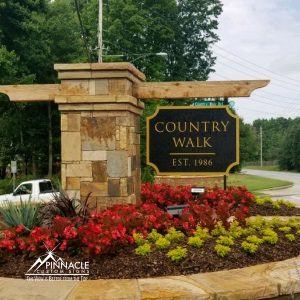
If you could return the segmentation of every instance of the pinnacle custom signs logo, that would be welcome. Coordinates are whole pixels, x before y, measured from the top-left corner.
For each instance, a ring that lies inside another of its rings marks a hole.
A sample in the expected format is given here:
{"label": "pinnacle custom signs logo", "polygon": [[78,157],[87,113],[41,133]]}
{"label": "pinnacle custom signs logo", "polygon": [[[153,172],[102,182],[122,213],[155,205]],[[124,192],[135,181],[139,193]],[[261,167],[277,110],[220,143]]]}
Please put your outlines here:
{"label": "pinnacle custom signs logo", "polygon": [[80,281],[88,279],[89,271],[89,262],[73,262],[65,261],[60,257],[54,253],[55,248],[52,250],[47,249],[47,253],[39,257],[38,258],[25,274],[27,280],[32,281],[52,281],[59,280]]}

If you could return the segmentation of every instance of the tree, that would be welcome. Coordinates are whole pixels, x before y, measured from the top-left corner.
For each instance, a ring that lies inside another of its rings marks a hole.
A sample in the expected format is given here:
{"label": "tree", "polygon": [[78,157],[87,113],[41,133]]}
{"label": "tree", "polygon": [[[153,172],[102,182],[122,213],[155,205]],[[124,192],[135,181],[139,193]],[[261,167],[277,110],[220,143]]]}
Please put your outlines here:
{"label": "tree", "polygon": [[262,127],[263,135],[263,159],[266,161],[273,161],[278,160],[279,156],[280,146],[282,142],[282,139],[285,135],[287,129],[292,121],[291,119],[282,118],[275,118],[277,119],[271,118],[270,120],[264,119],[260,119],[253,121],[253,125],[257,133],[260,131],[260,127]]}
{"label": "tree", "polygon": [[293,170],[300,171],[300,159],[299,161],[300,153],[300,118],[296,118],[292,123],[288,129],[283,140],[280,148],[279,163],[280,168],[286,170]]}
{"label": "tree", "polygon": [[240,121],[240,160],[242,165],[245,162],[253,161],[257,159],[258,158],[259,144],[258,138],[256,134],[255,130],[251,125],[247,124],[244,123],[242,119]]}
{"label": "tree", "polygon": [[[215,60],[210,49],[211,45],[218,40],[216,32],[218,24],[217,19],[223,9],[220,0],[160,0],[104,0],[104,40],[105,54],[125,54],[120,60],[131,61],[146,74],[148,80],[206,80]],[[12,1],[0,0],[0,41],[4,48],[0,52],[0,64],[1,54],[5,55],[6,71],[2,84],[17,83],[50,83],[56,81],[56,75],[53,69],[53,63],[64,63],[88,61],[81,35],[86,36],[93,61],[97,61],[97,42],[98,0],[84,0],[78,1],[83,23],[83,29],[79,25],[74,2],[67,0],[16,0]],[[0,117],[1,129],[6,128],[1,134],[1,138],[7,145],[4,156],[11,159],[18,153],[30,173],[37,166],[37,173],[51,173],[51,167],[44,162],[51,164],[51,156],[59,153],[59,115],[56,105],[40,104],[11,104],[5,115]],[[168,58],[151,55],[144,55],[145,53],[168,52]],[[111,61],[116,59],[105,55],[105,61]],[[151,103],[145,113],[155,109]],[[141,58],[137,56],[131,54],[141,54]]]}

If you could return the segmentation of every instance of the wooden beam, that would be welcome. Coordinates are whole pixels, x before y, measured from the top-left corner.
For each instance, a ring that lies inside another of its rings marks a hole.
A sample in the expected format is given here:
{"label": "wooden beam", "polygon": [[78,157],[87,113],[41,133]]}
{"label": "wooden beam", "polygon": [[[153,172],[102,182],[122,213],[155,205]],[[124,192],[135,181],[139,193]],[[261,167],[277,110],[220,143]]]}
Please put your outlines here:
{"label": "wooden beam", "polygon": [[134,85],[133,96],[139,99],[152,99],[199,98],[216,98],[239,97],[249,97],[254,90],[264,87],[269,84],[270,80],[246,80],[244,81],[201,81],[179,82],[153,82],[135,83]]}
{"label": "wooden beam", "polygon": [[20,102],[26,102],[49,101],[54,101],[55,95],[59,94],[60,84],[33,84],[29,85],[0,85],[0,93],[8,95],[11,101]]}

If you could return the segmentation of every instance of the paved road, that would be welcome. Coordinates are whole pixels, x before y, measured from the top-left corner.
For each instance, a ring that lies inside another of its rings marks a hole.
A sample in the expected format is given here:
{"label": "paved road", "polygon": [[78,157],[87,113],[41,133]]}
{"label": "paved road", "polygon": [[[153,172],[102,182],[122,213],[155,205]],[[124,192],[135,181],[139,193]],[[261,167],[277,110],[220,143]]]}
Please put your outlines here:
{"label": "paved road", "polygon": [[298,206],[300,206],[300,173],[283,172],[271,171],[253,170],[247,169],[243,169],[243,172],[247,174],[260,176],[269,178],[287,180],[293,182],[294,185],[291,187],[283,189],[269,190],[264,191],[264,193],[268,194],[274,198],[276,199],[281,198],[294,202]]}

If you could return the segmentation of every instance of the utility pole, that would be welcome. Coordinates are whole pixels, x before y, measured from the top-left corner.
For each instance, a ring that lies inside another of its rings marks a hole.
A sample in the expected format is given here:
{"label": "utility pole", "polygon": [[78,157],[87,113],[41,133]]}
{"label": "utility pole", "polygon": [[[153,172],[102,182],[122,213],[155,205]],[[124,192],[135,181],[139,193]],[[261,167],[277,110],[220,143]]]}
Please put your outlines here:
{"label": "utility pole", "polygon": [[263,133],[262,126],[260,126],[260,165],[262,168],[263,164],[263,147],[262,143],[263,139]]}
{"label": "utility pole", "polygon": [[103,53],[103,0],[99,0],[98,20],[98,62],[101,63],[102,63]]}

